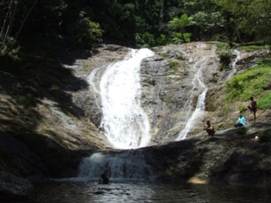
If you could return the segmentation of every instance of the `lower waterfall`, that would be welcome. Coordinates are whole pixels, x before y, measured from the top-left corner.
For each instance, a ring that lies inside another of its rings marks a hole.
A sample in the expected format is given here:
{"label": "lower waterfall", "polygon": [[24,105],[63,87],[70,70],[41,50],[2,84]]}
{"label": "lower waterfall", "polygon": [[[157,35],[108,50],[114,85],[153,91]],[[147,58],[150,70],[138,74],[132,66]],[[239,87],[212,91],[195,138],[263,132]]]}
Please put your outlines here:
{"label": "lower waterfall", "polygon": [[87,180],[97,181],[106,170],[110,170],[110,180],[117,181],[123,181],[127,180],[131,181],[134,180],[138,181],[139,180],[145,181],[151,179],[151,173],[152,175],[151,169],[146,162],[143,153],[135,151],[126,151],[117,153],[111,152],[110,154],[104,153],[99,152],[95,153],[88,157],[83,159],[80,166],[79,178],[83,178]]}

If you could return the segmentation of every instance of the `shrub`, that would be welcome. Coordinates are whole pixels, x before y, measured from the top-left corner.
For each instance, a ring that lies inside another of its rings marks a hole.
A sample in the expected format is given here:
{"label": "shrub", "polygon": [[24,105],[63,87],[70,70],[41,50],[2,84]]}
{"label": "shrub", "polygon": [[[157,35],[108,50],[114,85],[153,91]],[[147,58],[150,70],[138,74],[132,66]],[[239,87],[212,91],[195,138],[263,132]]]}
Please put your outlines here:
{"label": "shrub", "polygon": [[192,34],[190,33],[185,32],[187,33],[183,33],[183,38],[184,42],[188,43],[189,42],[191,41],[191,38]]}
{"label": "shrub", "polygon": [[228,52],[221,52],[219,55],[220,63],[222,64],[222,68],[225,69],[229,68],[230,66],[232,55],[230,51],[226,51]]}
{"label": "shrub", "polygon": [[20,49],[16,42],[13,38],[9,37],[8,37],[5,43],[0,42],[0,57],[9,57],[13,59],[18,59],[19,57],[19,51]]}
{"label": "shrub", "polygon": [[218,43],[217,46],[217,53],[219,57],[221,65],[222,65],[222,69],[226,69],[229,68],[231,61],[232,55],[230,47],[228,43]]}
{"label": "shrub", "polygon": [[146,47],[155,46],[155,44],[156,44],[154,35],[148,32],[143,32],[145,33],[136,33],[136,38],[135,36],[136,42],[136,44],[141,47]]}
{"label": "shrub", "polygon": [[73,35],[75,39],[76,45],[85,48],[90,48],[95,44],[101,41],[103,33],[103,32],[99,24],[90,20],[89,18],[85,17],[81,19],[80,19],[78,23],[75,27],[75,29],[73,33]]}
{"label": "shrub", "polygon": [[183,42],[183,38],[182,33],[174,32],[173,34],[172,32],[171,39],[170,41],[175,44],[178,44]]}

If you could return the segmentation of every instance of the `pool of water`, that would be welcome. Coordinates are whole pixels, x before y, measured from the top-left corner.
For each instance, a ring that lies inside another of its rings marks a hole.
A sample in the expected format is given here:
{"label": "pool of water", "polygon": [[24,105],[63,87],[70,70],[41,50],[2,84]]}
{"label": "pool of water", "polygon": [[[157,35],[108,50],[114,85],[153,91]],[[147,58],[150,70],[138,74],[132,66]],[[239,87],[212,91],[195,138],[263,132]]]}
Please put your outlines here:
{"label": "pool of water", "polygon": [[229,187],[205,185],[188,185],[184,186],[176,185],[170,185],[138,183],[114,183],[107,185],[102,185],[95,183],[71,182],[50,182],[50,183],[39,185],[33,194],[31,203],[97,203],[125,203],[129,202],[134,203],[139,203],[144,202],[149,203],[255,203],[264,202],[268,203],[271,202],[271,189],[266,188],[234,187]]}

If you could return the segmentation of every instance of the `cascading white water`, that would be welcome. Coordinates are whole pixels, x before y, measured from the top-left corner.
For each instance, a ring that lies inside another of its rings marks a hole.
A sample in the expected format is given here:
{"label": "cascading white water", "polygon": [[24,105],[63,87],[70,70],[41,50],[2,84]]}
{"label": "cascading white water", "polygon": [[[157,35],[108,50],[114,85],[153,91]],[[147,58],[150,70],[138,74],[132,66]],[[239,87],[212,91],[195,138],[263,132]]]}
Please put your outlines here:
{"label": "cascading white water", "polygon": [[231,64],[231,68],[232,68],[231,72],[228,74],[227,79],[230,79],[237,71],[237,62],[240,61],[241,57],[241,52],[239,50],[235,49],[233,52],[234,55],[236,56],[234,60]]}
{"label": "cascading white water", "polygon": [[[193,90],[198,90],[198,88],[201,92],[198,98],[196,107],[192,114],[187,121],[185,126],[182,130],[178,135],[178,136],[175,141],[179,141],[185,139],[187,139],[186,138],[188,134],[195,125],[199,119],[200,118],[201,118],[204,113],[205,109],[205,103],[206,95],[208,91],[208,88],[205,83],[204,84],[202,73],[203,75],[203,69],[205,68],[208,61],[211,56],[205,56],[204,58],[195,63],[194,67],[197,71],[192,82],[193,86]],[[193,98],[194,97],[191,97],[191,102]]]}
{"label": "cascading white water", "polygon": [[110,170],[110,181],[121,181],[130,180],[128,181],[135,180],[151,180],[151,169],[146,163],[143,154],[139,152],[127,151],[126,152],[116,153],[104,154],[99,152],[91,155],[90,157],[83,159],[80,165],[80,169],[79,178],[83,178],[86,180],[96,180],[100,178],[102,173],[103,173],[107,170]]}
{"label": "cascading white water", "polygon": [[103,117],[102,118],[102,125],[105,131],[106,136],[115,149],[129,149],[147,146],[151,138],[149,132],[150,130],[150,126],[148,118],[141,105],[140,65],[143,59],[153,56],[154,54],[151,50],[145,49],[135,50],[133,48],[124,60],[110,65],[108,66],[102,76],[100,83],[100,91]]}
{"label": "cascading white water", "polygon": [[[148,118],[141,105],[140,65],[143,59],[153,56],[154,54],[150,49],[144,49],[136,50],[132,49],[124,60],[118,62],[110,65],[103,72],[98,86],[97,84],[100,74],[99,69],[95,69],[88,77],[88,81],[94,92],[100,95],[102,111],[102,120],[101,125],[104,129],[107,138],[114,148],[121,149],[129,149],[147,146],[151,138],[149,131],[150,131],[150,126]],[[126,151],[119,153],[113,153],[108,154],[99,152],[93,154],[88,157],[83,159],[80,164],[80,169],[79,178],[83,178],[85,180],[96,180],[100,178],[102,173],[109,169],[111,170],[110,180],[116,181],[145,179],[150,176],[150,169],[145,161],[144,155],[140,152]]]}

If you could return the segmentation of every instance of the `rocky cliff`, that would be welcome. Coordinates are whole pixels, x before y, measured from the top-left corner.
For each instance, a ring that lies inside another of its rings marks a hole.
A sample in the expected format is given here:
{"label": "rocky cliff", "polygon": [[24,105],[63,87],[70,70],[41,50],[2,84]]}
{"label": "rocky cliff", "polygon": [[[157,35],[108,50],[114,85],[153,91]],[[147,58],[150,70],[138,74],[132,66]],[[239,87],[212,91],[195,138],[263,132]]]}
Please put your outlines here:
{"label": "rocky cliff", "polygon": [[[107,150],[111,147],[104,135],[100,125],[101,119],[101,105],[99,91],[99,79],[108,65],[123,59],[128,52],[129,48],[113,45],[104,45],[88,55],[70,63],[40,57],[28,59],[33,62],[11,62],[6,60],[0,73],[0,133],[0,193],[24,196],[32,187],[30,181],[48,177],[63,177],[76,175],[81,158],[92,151],[101,150]],[[223,106],[227,76],[232,69],[222,69],[217,52],[217,43],[199,43],[179,45],[171,45],[153,48],[155,56],[144,60],[141,65],[142,105],[150,118],[152,139],[150,144],[164,144],[175,140],[191,115],[196,105],[200,90],[194,87],[193,80],[200,66],[198,62],[205,61],[202,70],[202,79],[208,89],[205,115],[198,120],[191,130],[190,136],[199,135],[204,138],[187,140],[183,142],[143,149],[149,163],[157,172],[156,176],[158,180],[173,179],[178,178],[187,180],[194,177],[209,181],[213,180],[224,179],[229,182],[242,180],[259,170],[261,179],[268,174],[269,162],[268,139],[269,129],[266,125],[270,120],[270,110],[260,111],[259,122],[260,127],[256,127],[248,133],[234,131],[219,132],[217,137],[208,139],[203,137],[201,120],[211,119],[217,129],[222,130],[231,126],[238,112],[238,102],[232,104],[228,114]],[[244,54],[239,62],[236,74],[254,64],[254,59],[270,54],[265,51]],[[259,143],[250,140],[257,135],[263,136],[263,142]],[[242,162],[238,170],[232,166],[238,162]],[[254,167],[252,171],[245,171],[246,166]],[[256,161],[256,157],[263,157],[262,161]],[[260,124],[263,119],[266,123]],[[243,171],[247,176],[243,177]],[[160,156],[159,160],[154,158]]]}

